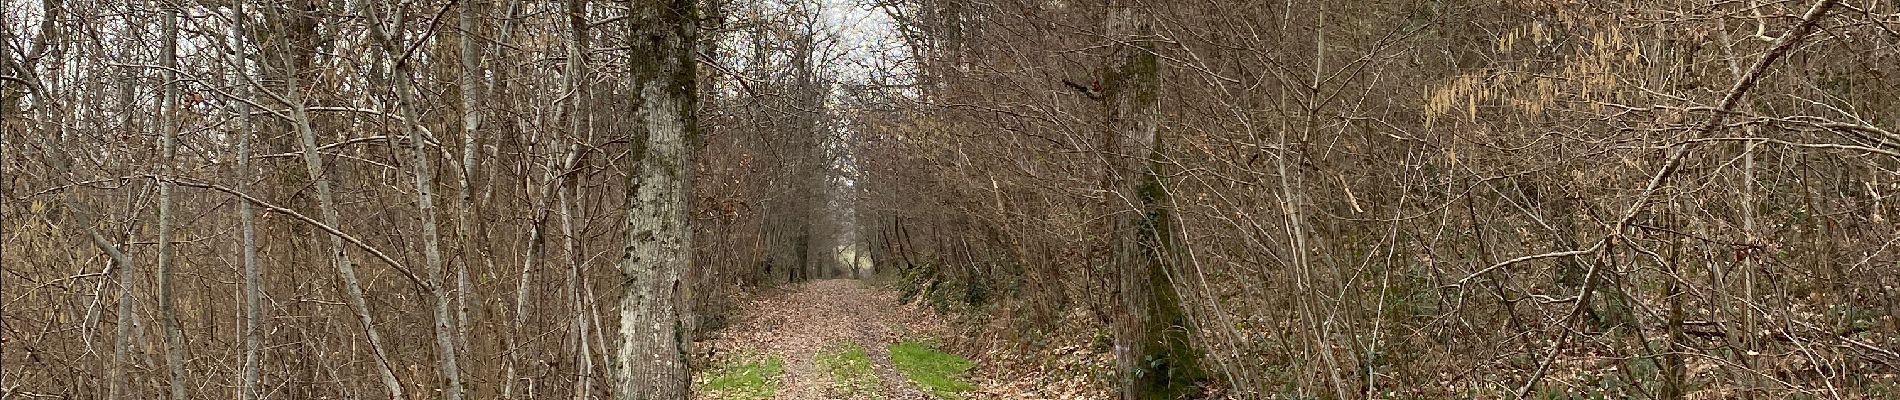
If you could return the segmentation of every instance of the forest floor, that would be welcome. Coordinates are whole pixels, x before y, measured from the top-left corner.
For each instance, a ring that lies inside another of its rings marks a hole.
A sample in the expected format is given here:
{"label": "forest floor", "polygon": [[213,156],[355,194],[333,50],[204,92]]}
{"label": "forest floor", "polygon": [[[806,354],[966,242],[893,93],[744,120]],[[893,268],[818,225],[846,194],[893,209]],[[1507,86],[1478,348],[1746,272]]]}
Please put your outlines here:
{"label": "forest floor", "polygon": [[[971,368],[962,358],[935,351],[928,333],[944,331],[939,323],[898,302],[897,295],[856,280],[837,279],[808,282],[768,291],[740,306],[736,321],[698,345],[714,354],[714,366],[701,372],[695,380],[704,399],[842,399],[855,398],[900,400],[962,397],[957,394],[970,388],[962,373]],[[901,372],[892,358],[892,349],[897,349],[914,367]],[[904,372],[923,372],[917,380],[949,379],[921,384]],[[905,351],[922,348],[928,354],[918,357]],[[935,366],[941,376],[928,377]],[[926,394],[933,389],[940,395]]]}
{"label": "forest floor", "polygon": [[[1021,341],[1021,320],[1002,318],[947,317],[920,302],[904,304],[895,291],[864,280],[834,279],[786,285],[739,297],[732,323],[696,343],[696,352],[709,361],[694,376],[696,398],[722,400],[811,399],[948,400],[977,399],[1040,399],[1063,400],[1108,398],[1103,372],[1112,367],[1112,358],[1101,345],[1098,335],[1087,331],[1065,330],[1043,336],[1044,346],[1024,347],[1008,344]],[[1059,320],[1085,317],[1076,311]],[[1076,326],[1081,324],[1053,321],[1055,326]]]}

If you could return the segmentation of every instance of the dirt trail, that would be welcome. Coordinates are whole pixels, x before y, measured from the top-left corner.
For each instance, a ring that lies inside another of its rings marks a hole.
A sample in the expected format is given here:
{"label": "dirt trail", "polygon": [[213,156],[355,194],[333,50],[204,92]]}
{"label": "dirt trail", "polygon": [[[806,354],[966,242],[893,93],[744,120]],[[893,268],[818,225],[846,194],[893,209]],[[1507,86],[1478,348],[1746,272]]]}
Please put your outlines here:
{"label": "dirt trail", "polygon": [[815,357],[834,344],[856,343],[866,350],[874,364],[883,388],[880,398],[894,400],[928,399],[892,367],[887,347],[900,339],[898,329],[914,322],[902,318],[903,309],[893,293],[868,287],[861,281],[841,279],[815,281],[789,286],[756,298],[739,310],[739,320],[702,345],[710,345],[719,352],[736,352],[778,357],[785,362],[777,399],[833,399],[838,397],[826,392],[831,383],[830,373],[815,363]]}

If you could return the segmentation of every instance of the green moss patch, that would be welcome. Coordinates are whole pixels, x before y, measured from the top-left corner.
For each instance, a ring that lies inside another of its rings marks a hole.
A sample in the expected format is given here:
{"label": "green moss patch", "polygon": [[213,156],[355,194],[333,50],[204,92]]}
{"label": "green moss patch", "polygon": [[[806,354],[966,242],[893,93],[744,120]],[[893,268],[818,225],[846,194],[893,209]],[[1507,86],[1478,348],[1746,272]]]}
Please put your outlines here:
{"label": "green moss patch", "polygon": [[863,346],[853,343],[840,346],[833,346],[833,349],[820,354],[815,358],[818,365],[829,373],[831,378],[830,394],[844,398],[858,399],[862,398],[879,399],[880,382],[873,363]]}
{"label": "green moss patch", "polygon": [[732,400],[761,400],[774,398],[780,383],[780,377],[784,366],[782,360],[774,357],[761,360],[747,360],[735,361],[713,372],[710,378],[704,380],[697,392],[711,399]]}
{"label": "green moss patch", "polygon": [[938,399],[962,399],[962,393],[974,389],[974,385],[965,380],[965,375],[974,365],[963,357],[941,351],[927,344],[913,341],[907,341],[890,346],[889,351],[895,367],[921,390]]}

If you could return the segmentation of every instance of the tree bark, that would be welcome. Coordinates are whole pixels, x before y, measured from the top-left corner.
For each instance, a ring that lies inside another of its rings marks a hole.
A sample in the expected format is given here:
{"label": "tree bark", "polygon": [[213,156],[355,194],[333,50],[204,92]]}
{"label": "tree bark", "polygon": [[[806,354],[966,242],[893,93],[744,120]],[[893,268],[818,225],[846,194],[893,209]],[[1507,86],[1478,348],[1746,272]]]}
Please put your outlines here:
{"label": "tree bark", "polygon": [[627,250],[620,267],[624,277],[620,295],[620,345],[616,357],[615,396],[620,399],[687,399],[690,375],[686,367],[687,337],[683,323],[685,305],[680,286],[682,274],[690,268],[692,246],[689,214],[691,153],[696,128],[694,111],[696,107],[695,62],[692,51],[696,43],[696,0],[675,0],[649,3],[633,10],[630,50],[633,85],[636,91],[635,166],[627,193]]}
{"label": "tree bark", "polygon": [[433,316],[439,373],[445,382],[444,397],[450,400],[462,400],[465,394],[458,358],[455,336],[459,329],[452,312],[454,306],[442,255],[433,184],[434,174],[433,162],[419,117],[412,105],[416,103],[409,63],[401,60],[403,47],[395,33],[386,29],[384,24],[389,23],[400,29],[403,23],[402,16],[385,14],[378,18],[372,18],[371,27],[383,46],[385,56],[394,61],[392,82],[396,97],[395,108],[404,120],[400,125],[410,139],[415,191],[424,253],[427,287],[434,300]]}
{"label": "tree bark", "polygon": [[[584,272],[582,254],[576,236],[571,204],[572,194],[571,175],[564,172],[577,168],[582,147],[579,142],[567,143],[567,151],[555,168],[550,169],[548,182],[560,208],[562,236],[569,272],[567,287],[570,298],[570,314],[574,319],[575,360],[578,378],[575,385],[573,399],[584,400],[592,397],[595,371],[589,337],[594,328],[591,323],[595,315],[588,305],[589,295],[583,290],[587,282]],[[587,0],[568,0],[566,4],[570,37],[568,49],[569,61],[564,81],[569,97],[568,122],[569,137],[591,140],[592,134],[588,124],[592,117],[586,80],[588,64],[589,33],[587,25]]]}
{"label": "tree bark", "polygon": [[[263,314],[261,273],[258,260],[254,211],[250,202],[238,201],[238,211],[240,223],[245,310],[242,336],[244,345],[240,398],[244,400],[261,399],[260,374]],[[244,192],[252,170],[251,159],[251,138],[254,133],[250,108],[250,84],[237,83],[237,96],[242,100],[235,105],[239,120],[238,143],[233,186],[237,191]],[[247,62],[244,25],[246,17],[242,2],[236,2],[233,9],[232,46],[237,55],[232,64],[233,82],[243,82]]]}
{"label": "tree bark", "polygon": [[1202,375],[1198,356],[1187,337],[1187,325],[1179,298],[1167,274],[1178,246],[1174,237],[1167,190],[1161,172],[1162,147],[1159,126],[1159,58],[1151,41],[1154,36],[1151,18],[1133,5],[1116,2],[1110,5],[1106,29],[1108,38],[1120,41],[1110,58],[1111,65],[1104,75],[1107,129],[1104,133],[1110,209],[1130,214],[1112,217],[1110,257],[1121,289],[1121,311],[1116,326],[1116,351],[1123,399],[1168,399],[1189,396]]}
{"label": "tree bark", "polygon": [[[397,378],[373,315],[370,310],[354,265],[341,235],[330,235],[330,248],[346,297],[370,347],[379,376],[390,398],[395,399],[406,399],[401,382]],[[339,222],[341,218],[336,202],[330,179],[325,172],[325,168],[316,139],[316,135],[296,77],[299,72],[294,70],[287,74],[291,81],[287,86],[291,93],[287,98],[293,124],[302,146],[301,156],[304,162],[306,172],[314,185],[323,224],[338,229],[342,228]]]}
{"label": "tree bark", "polygon": [[96,227],[96,213],[79,209],[69,202],[67,206],[82,216],[77,222],[83,223],[87,234],[95,246],[108,255],[117,270],[121,292],[112,365],[109,371],[108,399],[115,400],[140,397],[139,391],[127,388],[126,364],[131,343],[132,327],[136,323],[135,286],[135,270],[133,261],[115,244],[107,239]]}
{"label": "tree bark", "polygon": [[[126,366],[132,344],[131,335],[136,322],[135,285],[136,270],[133,260],[116,244],[99,232],[98,211],[89,209],[70,199],[71,194],[60,193],[61,204],[74,215],[74,224],[81,227],[94,246],[106,254],[117,274],[121,290],[112,360],[107,372],[107,399],[114,400],[133,398],[142,398],[141,392],[127,386],[127,375]],[[62,152],[49,152],[47,162],[69,178],[73,176],[68,156]]]}
{"label": "tree bark", "polygon": [[454,341],[459,351],[467,351],[470,323],[468,313],[468,295],[471,290],[469,267],[479,253],[486,267],[493,267],[493,261],[486,247],[488,241],[478,239],[484,236],[473,221],[477,212],[473,186],[476,176],[479,132],[483,118],[482,109],[483,83],[482,50],[474,38],[479,28],[476,1],[466,1],[459,5],[458,25],[460,32],[458,38],[461,64],[460,89],[462,143],[458,173],[458,201],[454,221],[459,242],[454,274],[455,332]]}
{"label": "tree bark", "polygon": [[[165,337],[166,362],[169,375],[169,396],[175,400],[182,400],[186,398],[183,338],[177,319],[172,270],[174,266],[171,227],[173,217],[173,184],[160,180],[158,184],[158,257],[157,261],[159,310]],[[170,176],[176,149],[176,107],[178,102],[176,49],[178,40],[177,11],[174,5],[166,4],[163,25],[163,41],[161,53],[163,93],[158,114],[160,139],[159,174]]]}

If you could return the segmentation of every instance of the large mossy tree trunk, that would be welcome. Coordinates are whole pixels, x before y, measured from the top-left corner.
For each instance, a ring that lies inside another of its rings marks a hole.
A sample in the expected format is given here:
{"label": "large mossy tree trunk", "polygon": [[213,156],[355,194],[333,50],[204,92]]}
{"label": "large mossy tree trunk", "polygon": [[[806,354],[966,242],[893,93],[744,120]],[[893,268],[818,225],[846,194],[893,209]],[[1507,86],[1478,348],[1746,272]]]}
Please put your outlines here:
{"label": "large mossy tree trunk", "polygon": [[1116,328],[1118,368],[1121,373],[1121,399],[1169,399],[1190,397],[1203,376],[1198,354],[1190,342],[1187,321],[1178,295],[1167,274],[1180,245],[1174,236],[1167,189],[1163,175],[1163,149],[1159,126],[1160,62],[1155,50],[1152,20],[1137,7],[1118,1],[1111,3],[1105,29],[1108,38],[1117,41],[1103,77],[1107,121],[1104,142],[1110,210],[1114,212],[1110,254],[1121,292],[1121,312]]}
{"label": "large mossy tree trunk", "polygon": [[683,273],[689,270],[692,247],[689,214],[691,153],[696,127],[694,113],[696,107],[695,62],[692,51],[696,42],[696,0],[646,1],[635,6],[630,23],[630,69],[636,94],[635,167],[627,192],[627,252],[620,266],[624,277],[620,300],[620,343],[615,359],[615,399],[688,399],[690,373],[687,368],[686,303],[681,285]]}

